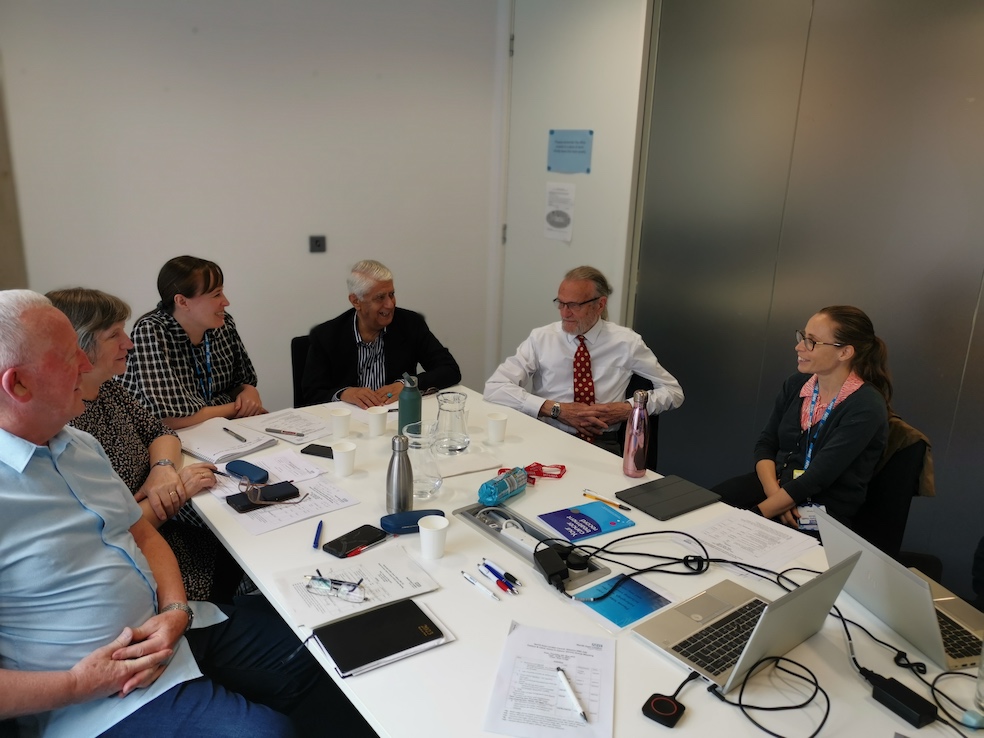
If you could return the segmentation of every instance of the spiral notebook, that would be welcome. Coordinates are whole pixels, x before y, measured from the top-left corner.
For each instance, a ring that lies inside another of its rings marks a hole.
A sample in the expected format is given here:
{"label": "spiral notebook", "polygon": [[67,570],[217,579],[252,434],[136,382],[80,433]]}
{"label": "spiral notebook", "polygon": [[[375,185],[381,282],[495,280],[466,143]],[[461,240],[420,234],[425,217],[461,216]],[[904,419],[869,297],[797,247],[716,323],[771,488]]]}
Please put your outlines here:
{"label": "spiral notebook", "polygon": [[276,439],[240,424],[236,424],[226,418],[213,418],[200,424],[176,431],[183,450],[189,454],[204,461],[216,464],[224,463],[276,444]]}

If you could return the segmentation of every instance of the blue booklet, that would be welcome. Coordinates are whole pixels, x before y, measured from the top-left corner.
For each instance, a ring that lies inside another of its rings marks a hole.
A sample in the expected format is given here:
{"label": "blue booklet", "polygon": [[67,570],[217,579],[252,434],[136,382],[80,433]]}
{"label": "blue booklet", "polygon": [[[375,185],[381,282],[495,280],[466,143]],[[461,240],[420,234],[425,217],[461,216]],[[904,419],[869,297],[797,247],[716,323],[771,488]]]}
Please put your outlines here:
{"label": "blue booklet", "polygon": [[635,525],[633,521],[608,504],[598,501],[594,501],[578,506],[542,514],[537,516],[570,541],[577,541]]}
{"label": "blue booklet", "polygon": [[[634,578],[624,584],[619,586],[612,595],[596,602],[581,602],[588,607],[619,628],[624,628],[669,604],[667,599]],[[621,579],[625,578],[624,574],[619,575],[578,593],[578,598],[587,599],[601,595],[608,591]]]}

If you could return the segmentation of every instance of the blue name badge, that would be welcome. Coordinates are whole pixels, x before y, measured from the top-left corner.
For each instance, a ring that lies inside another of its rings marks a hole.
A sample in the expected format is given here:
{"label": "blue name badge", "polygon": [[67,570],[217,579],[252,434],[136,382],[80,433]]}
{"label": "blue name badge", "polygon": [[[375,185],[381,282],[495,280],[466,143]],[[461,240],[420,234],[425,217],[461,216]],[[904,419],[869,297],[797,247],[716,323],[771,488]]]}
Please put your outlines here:
{"label": "blue name badge", "polygon": [[826,506],[813,503],[805,503],[797,508],[799,514],[798,523],[798,529],[801,531],[818,531],[818,525],[816,517],[816,510],[826,512]]}

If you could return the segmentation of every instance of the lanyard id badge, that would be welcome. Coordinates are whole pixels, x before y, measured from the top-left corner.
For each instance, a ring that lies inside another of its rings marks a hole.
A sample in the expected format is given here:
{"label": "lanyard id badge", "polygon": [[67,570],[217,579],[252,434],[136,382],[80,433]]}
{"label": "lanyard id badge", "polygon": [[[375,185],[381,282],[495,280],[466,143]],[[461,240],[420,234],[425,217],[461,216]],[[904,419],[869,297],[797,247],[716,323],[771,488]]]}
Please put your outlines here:
{"label": "lanyard id badge", "polygon": [[[817,425],[814,433],[810,434],[810,427],[807,428],[808,445],[807,446],[803,468],[798,474],[794,470],[794,479],[807,470],[809,467],[812,457],[814,443],[820,431],[827,420],[835,405],[837,399],[836,395],[827,406]],[[819,395],[819,379],[814,386],[808,416],[808,426],[812,421]]]}
{"label": "lanyard id badge", "polygon": [[810,502],[807,502],[797,507],[799,515],[798,522],[798,530],[805,532],[808,531],[818,531],[818,525],[816,517],[816,510],[826,512],[826,506]]}

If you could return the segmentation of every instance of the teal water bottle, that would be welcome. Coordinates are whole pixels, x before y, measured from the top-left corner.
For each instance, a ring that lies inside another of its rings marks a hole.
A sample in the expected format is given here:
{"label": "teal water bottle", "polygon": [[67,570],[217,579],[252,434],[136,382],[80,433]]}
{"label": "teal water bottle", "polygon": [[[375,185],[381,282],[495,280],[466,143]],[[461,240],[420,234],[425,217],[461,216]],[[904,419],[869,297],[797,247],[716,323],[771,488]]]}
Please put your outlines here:
{"label": "teal water bottle", "polygon": [[417,377],[412,377],[404,372],[403,377],[405,385],[399,396],[398,425],[398,434],[403,434],[407,425],[421,421],[421,394],[419,390]]}

